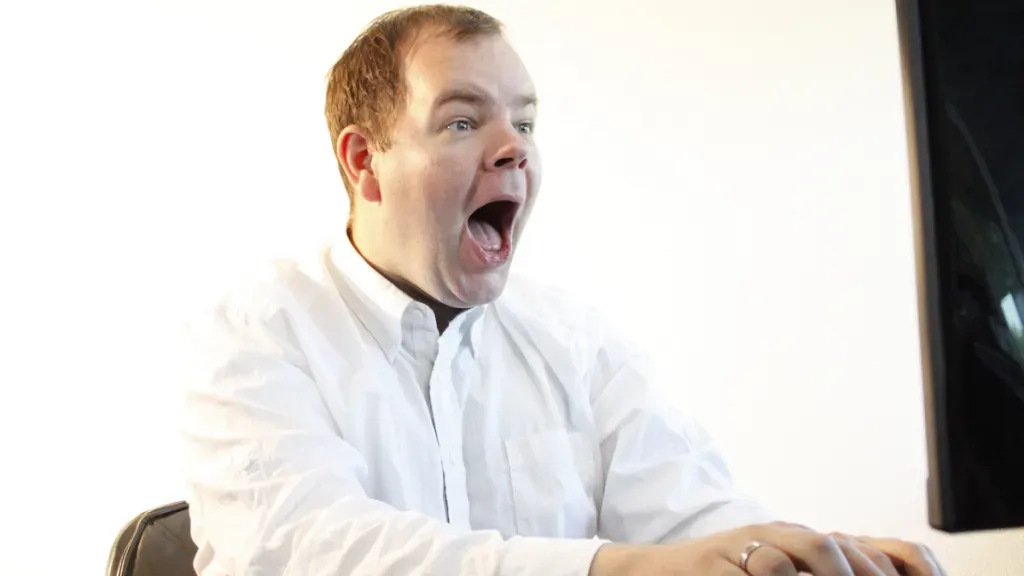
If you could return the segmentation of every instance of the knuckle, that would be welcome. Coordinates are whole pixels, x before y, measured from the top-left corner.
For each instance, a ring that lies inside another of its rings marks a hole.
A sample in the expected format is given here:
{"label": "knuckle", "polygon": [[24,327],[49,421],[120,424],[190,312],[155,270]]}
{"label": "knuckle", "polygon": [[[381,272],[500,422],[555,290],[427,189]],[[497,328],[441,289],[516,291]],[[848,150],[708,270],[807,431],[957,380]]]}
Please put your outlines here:
{"label": "knuckle", "polygon": [[863,547],[859,549],[873,562],[878,565],[891,564],[889,557],[879,550],[872,547]]}
{"label": "knuckle", "polygon": [[811,537],[810,545],[814,552],[823,555],[830,555],[839,552],[839,545],[834,537],[824,534],[816,534]]}
{"label": "knuckle", "polygon": [[878,549],[871,547],[862,546],[858,548],[868,559],[876,567],[883,570],[888,574],[896,571],[895,566],[887,555]]}
{"label": "knuckle", "polygon": [[927,546],[919,543],[914,543],[910,545],[910,553],[920,559],[926,559],[930,555],[930,551]]}
{"label": "knuckle", "polygon": [[770,523],[751,525],[738,529],[735,534],[747,540],[763,540],[778,532],[779,526],[779,522],[772,522]]}

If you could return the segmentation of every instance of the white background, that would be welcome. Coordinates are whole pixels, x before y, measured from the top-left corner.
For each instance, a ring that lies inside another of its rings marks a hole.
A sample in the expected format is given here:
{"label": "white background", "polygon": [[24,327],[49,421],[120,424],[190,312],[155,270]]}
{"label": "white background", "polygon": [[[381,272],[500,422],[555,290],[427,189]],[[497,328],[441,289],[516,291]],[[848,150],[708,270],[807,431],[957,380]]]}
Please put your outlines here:
{"label": "white background", "polygon": [[[927,528],[924,494],[926,472],[906,151],[894,10],[891,0],[765,0],[585,2],[521,0],[472,3],[503,19],[535,78],[542,100],[539,130],[546,170],[542,196],[515,265],[519,272],[545,278],[600,304],[655,355],[663,384],[683,409],[693,411],[719,438],[741,482],[786,518],[818,527],[923,540],[935,548],[952,575],[1024,574],[1024,532],[945,536]],[[322,109],[325,72],[362,26],[394,2],[167,1],[157,2],[25,2],[0,8],[0,244],[3,272],[0,326],[2,484],[3,574],[100,574],[116,530],[137,512],[183,496],[175,466],[173,422],[180,324],[197,304],[247,261],[308,250],[345,223],[346,197],[332,160]]]}

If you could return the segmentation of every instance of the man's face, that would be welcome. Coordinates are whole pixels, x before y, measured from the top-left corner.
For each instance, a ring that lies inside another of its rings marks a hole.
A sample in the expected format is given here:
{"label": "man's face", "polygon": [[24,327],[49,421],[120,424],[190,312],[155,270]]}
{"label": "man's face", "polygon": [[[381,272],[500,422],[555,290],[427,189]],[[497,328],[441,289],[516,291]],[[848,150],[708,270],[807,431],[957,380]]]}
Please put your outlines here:
{"label": "man's face", "polygon": [[[384,228],[372,234],[388,245],[377,248],[378,266],[448,307],[467,308],[496,299],[504,288],[513,254],[529,215],[541,178],[540,160],[532,135],[536,110],[534,88],[525,66],[504,38],[495,35],[456,42],[440,35],[423,33],[407,55],[405,73],[408,89],[407,106],[396,119],[391,146],[386,152],[374,154],[371,164],[381,195],[367,224]],[[363,225],[357,208],[357,226]]]}

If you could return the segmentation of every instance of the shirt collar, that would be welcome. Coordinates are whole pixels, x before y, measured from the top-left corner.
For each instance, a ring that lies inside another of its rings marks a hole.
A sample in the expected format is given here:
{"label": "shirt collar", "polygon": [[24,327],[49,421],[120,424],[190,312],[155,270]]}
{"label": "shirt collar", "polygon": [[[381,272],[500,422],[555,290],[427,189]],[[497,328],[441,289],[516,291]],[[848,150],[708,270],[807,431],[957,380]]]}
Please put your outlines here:
{"label": "shirt collar", "polygon": [[483,322],[482,318],[486,309],[491,304],[484,304],[465,311],[456,317],[449,326],[449,329],[457,329],[460,333],[462,340],[469,343],[470,351],[471,355],[476,359],[480,341]]}
{"label": "shirt collar", "polygon": [[[389,361],[393,362],[401,346],[403,333],[403,318],[411,308],[422,307],[430,322],[434,322],[434,316],[426,306],[417,302],[398,288],[369,264],[358,251],[347,234],[331,243],[329,256],[335,283],[343,298],[381,347]],[[483,316],[484,306],[477,306],[458,315],[449,326],[449,330],[457,330],[463,340],[469,342],[471,353],[475,358],[481,331],[479,319]]]}
{"label": "shirt collar", "polygon": [[331,244],[330,259],[339,280],[336,284],[342,296],[384,351],[390,361],[394,360],[402,340],[402,316],[414,300],[395,286],[372,267],[368,263],[356,249],[347,234]]}

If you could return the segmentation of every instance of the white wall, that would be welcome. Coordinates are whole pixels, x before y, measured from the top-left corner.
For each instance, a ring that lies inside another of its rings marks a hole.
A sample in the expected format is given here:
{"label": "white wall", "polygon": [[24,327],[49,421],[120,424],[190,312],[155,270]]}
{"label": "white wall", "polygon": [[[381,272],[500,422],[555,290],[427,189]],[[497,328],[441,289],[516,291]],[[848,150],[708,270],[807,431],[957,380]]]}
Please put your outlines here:
{"label": "white wall", "polygon": [[[720,439],[741,481],[779,513],[822,529],[893,535],[929,542],[954,575],[1024,574],[1024,532],[945,537],[927,529],[924,502],[925,463],[905,147],[892,1],[733,0],[716,2],[643,0],[606,4],[519,0],[474,3],[506,21],[537,82],[542,100],[540,132],[547,170],[541,200],[517,261],[518,271],[546,277],[599,302],[654,353],[662,378],[682,408],[695,412]],[[15,533],[16,550],[0,554],[0,574],[99,574],[113,535],[136,511],[182,497],[171,459],[177,327],[196,302],[244,260],[305,249],[345,221],[344,192],[334,168],[322,115],[323,76],[363,23],[394,3],[342,1],[272,2],[108,2],[103,3],[41,2],[4,6],[0,26],[4,79],[0,144],[0,255],[5,265],[0,333],[5,400],[1,402],[3,524]]]}

